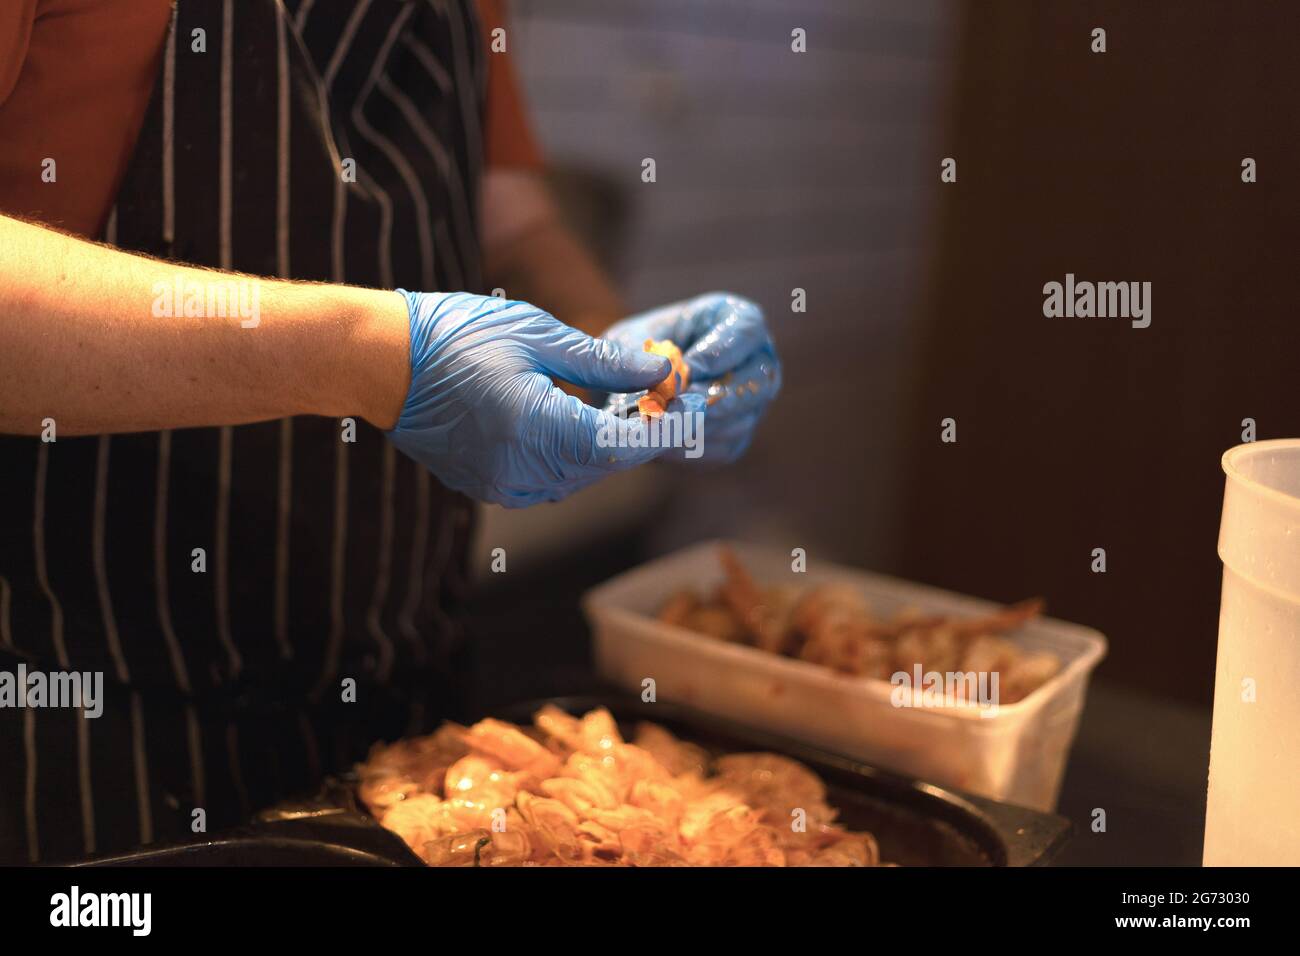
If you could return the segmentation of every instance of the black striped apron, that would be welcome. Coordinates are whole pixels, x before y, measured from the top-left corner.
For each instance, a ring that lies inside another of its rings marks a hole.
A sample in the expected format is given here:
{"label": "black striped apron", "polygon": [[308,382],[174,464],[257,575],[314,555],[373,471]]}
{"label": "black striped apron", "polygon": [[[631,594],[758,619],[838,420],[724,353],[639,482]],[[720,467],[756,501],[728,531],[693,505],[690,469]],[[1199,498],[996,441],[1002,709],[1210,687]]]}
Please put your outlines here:
{"label": "black striped apron", "polygon": [[[470,508],[358,419],[355,442],[345,442],[339,420],[298,418],[246,426],[81,438],[0,438],[0,669],[103,671],[107,690],[104,716],[88,721],[76,710],[0,708],[0,861],[68,859],[188,835],[200,809],[209,832],[242,821],[258,807],[312,788],[322,773],[356,760],[371,740],[421,730],[445,702],[447,657],[459,633],[448,612],[463,588]],[[480,290],[476,203],[481,161],[484,58],[472,5],[450,0],[180,0],[147,117],[104,238],[126,249],[241,272],[392,288]],[[341,700],[344,678],[358,682],[356,703]],[[346,159],[355,160],[355,183],[339,174]],[[207,570],[196,571],[196,549],[202,549]]]}

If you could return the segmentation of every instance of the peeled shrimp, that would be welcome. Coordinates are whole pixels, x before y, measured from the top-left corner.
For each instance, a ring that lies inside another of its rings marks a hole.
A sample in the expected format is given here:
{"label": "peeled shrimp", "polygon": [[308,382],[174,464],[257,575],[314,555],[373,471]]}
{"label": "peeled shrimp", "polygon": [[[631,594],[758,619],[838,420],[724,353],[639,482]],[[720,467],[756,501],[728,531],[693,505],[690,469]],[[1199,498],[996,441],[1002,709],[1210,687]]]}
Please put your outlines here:
{"label": "peeled shrimp", "polygon": [[491,755],[501,761],[507,768],[526,771],[541,777],[552,776],[559,766],[558,758],[535,740],[524,733],[514,725],[489,718],[473,725],[464,732],[463,739],[471,749]]}
{"label": "peeled shrimp", "polygon": [[[360,771],[363,799],[384,826],[397,833],[427,864],[440,866],[583,865],[679,866],[876,865],[880,859],[873,837],[837,826],[820,778],[797,762],[774,754],[733,754],[717,758],[653,724],[638,725],[634,744],[626,741],[609,712],[598,708],[578,719],[550,706],[534,715],[538,739],[514,725],[494,720],[374,749]],[[795,809],[803,811],[804,829],[791,826]]]}

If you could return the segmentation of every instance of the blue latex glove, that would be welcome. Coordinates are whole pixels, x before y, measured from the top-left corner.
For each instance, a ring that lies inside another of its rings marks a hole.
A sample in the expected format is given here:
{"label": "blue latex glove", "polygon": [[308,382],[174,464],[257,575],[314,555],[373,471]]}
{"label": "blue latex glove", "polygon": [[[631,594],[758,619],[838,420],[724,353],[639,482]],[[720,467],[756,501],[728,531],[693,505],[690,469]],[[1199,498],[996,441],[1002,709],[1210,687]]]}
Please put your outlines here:
{"label": "blue latex glove", "polygon": [[[399,449],[431,470],[446,486],[480,500],[516,507],[558,500],[606,476],[641,464],[664,453],[630,433],[646,428],[637,418],[625,419],[585,404],[554,385],[550,375],[586,388],[623,391],[648,388],[668,375],[669,361],[636,348],[626,350],[573,329],[526,302],[460,293],[416,293],[397,290],[407,301],[411,325],[411,385],[396,427],[387,436]],[[704,398],[683,397],[676,410],[703,411]]]}
{"label": "blue latex glove", "polygon": [[[605,332],[602,337],[626,349],[643,348],[646,339],[670,339],[682,349],[690,371],[691,382],[686,394],[705,396],[708,408],[700,461],[717,464],[732,462],[744,453],[768,404],[778,394],[782,382],[781,365],[760,308],[751,301],[725,293],[711,293],[622,320]],[[635,403],[637,395],[612,394],[604,407],[619,414]],[[671,459],[680,461],[684,455],[675,451]]]}

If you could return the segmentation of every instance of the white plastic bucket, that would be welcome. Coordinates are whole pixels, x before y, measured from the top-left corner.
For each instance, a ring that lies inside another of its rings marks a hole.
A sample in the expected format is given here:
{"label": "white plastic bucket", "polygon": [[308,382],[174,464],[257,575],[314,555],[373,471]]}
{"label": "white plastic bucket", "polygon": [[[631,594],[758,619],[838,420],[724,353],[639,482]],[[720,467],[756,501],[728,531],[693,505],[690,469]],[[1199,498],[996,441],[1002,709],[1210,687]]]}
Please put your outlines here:
{"label": "white plastic bucket", "polygon": [[1218,551],[1223,567],[1204,854],[1204,865],[1300,865],[1300,439],[1249,443],[1229,450],[1221,459],[1226,478]]}
{"label": "white plastic bucket", "polygon": [[[632,570],[593,589],[584,597],[584,608],[593,627],[598,670],[610,681],[640,693],[644,679],[653,678],[657,697],[811,743],[934,783],[1045,811],[1055,808],[1066,758],[1076,730],[1090,673],[1105,653],[1106,639],[1091,629],[1047,618],[1030,621],[1011,638],[1025,647],[1056,653],[1064,665],[1057,675],[1016,704],[1002,705],[992,718],[964,708],[900,708],[892,705],[889,682],[840,674],[822,666],[715,639],[659,622],[655,613],[670,596],[685,588],[706,592],[719,583],[718,541],[695,545]],[[858,587],[876,610],[886,613],[908,606],[943,614],[977,616],[998,606],[987,602],[852,569],[812,562],[799,583],[810,585],[833,582]],[[779,550],[731,541],[739,558],[759,582],[790,581],[790,554]]]}

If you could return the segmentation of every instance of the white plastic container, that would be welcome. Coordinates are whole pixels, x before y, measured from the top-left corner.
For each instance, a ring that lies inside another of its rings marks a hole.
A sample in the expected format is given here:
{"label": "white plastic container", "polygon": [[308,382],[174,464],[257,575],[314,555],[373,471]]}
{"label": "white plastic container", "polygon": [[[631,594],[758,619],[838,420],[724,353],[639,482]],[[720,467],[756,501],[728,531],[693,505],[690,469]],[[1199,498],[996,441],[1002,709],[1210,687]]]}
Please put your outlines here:
{"label": "white plastic container", "polygon": [[1300,440],[1254,442],[1231,449],[1221,459],[1226,478],[1218,551],[1224,566],[1221,600],[1204,851],[1204,865],[1300,865],[1300,632]]}
{"label": "white plastic container", "polygon": [[[1090,672],[1105,654],[1106,639],[1094,630],[1050,619],[1036,619],[1011,638],[1026,648],[1052,651],[1063,660],[1061,673],[1021,701],[999,707],[995,716],[982,718],[974,707],[900,708],[891,703],[889,682],[839,674],[825,667],[718,640],[659,622],[654,615],[670,596],[686,587],[707,594],[722,578],[717,541],[702,543],[639,567],[602,584],[584,596],[584,609],[594,630],[598,671],[612,682],[639,692],[646,678],[654,678],[657,698],[675,701],[746,724],[802,740],[931,782],[1044,811],[1054,809],[1068,751],[1075,733]],[[831,582],[853,584],[867,596],[877,614],[912,606],[939,613],[969,616],[985,613],[998,605],[878,575],[811,562],[806,573],[792,574],[789,553],[732,541],[731,545],[757,582],[814,585]]]}

